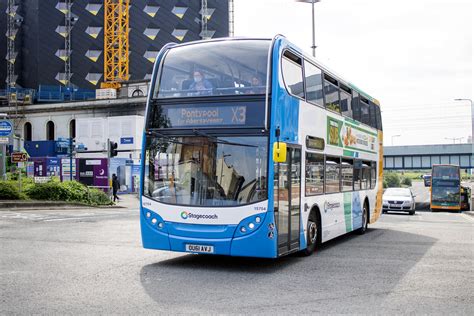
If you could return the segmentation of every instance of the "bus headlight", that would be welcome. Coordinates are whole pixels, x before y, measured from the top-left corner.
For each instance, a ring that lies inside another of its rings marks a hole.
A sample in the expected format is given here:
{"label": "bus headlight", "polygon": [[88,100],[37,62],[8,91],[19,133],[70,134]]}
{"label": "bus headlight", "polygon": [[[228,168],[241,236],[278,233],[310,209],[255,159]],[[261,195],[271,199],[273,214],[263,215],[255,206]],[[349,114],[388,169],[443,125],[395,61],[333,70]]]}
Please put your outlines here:
{"label": "bus headlight", "polygon": [[265,217],[265,213],[261,213],[261,214],[251,216],[244,219],[239,223],[238,228],[235,232],[234,237],[238,237],[249,234],[257,230],[263,222],[263,218]]}
{"label": "bus headlight", "polygon": [[141,215],[142,219],[146,221],[149,225],[155,229],[159,230],[161,232],[167,232],[166,226],[164,221],[161,217],[161,216],[150,210],[143,207]]}

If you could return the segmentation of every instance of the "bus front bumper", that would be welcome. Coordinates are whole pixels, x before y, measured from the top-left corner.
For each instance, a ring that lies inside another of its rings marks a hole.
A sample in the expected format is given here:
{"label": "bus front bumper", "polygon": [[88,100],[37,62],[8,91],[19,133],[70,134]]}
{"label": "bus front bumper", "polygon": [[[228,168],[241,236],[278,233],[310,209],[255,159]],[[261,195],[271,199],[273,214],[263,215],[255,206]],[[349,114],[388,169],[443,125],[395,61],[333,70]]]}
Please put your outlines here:
{"label": "bus front bumper", "polygon": [[[143,247],[149,249],[169,250],[170,251],[196,253],[203,253],[219,255],[271,258],[277,258],[276,237],[276,231],[274,231],[273,214],[267,214],[262,224],[256,229],[250,233],[242,236],[236,236],[239,234],[234,233],[238,227],[237,225],[230,225],[222,237],[214,238],[204,238],[194,233],[178,233],[176,229],[172,228],[174,223],[169,223],[165,222],[164,229],[160,230],[141,216],[141,228]],[[212,246],[212,252],[198,251],[192,251],[189,249],[200,249],[195,246],[205,246],[201,249],[209,250]]]}

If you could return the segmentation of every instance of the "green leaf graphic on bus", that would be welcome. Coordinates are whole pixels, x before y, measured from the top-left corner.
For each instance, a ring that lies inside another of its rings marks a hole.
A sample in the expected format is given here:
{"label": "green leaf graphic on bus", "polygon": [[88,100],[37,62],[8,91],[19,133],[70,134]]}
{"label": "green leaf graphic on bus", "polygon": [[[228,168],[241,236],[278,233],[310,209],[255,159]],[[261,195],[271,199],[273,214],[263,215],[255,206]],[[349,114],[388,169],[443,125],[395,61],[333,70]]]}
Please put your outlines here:
{"label": "green leaf graphic on bus", "polygon": [[338,146],[342,147],[342,143],[340,137],[340,131],[342,126],[342,122],[339,121],[332,118],[328,117],[327,127],[328,139],[328,143],[331,145]]}

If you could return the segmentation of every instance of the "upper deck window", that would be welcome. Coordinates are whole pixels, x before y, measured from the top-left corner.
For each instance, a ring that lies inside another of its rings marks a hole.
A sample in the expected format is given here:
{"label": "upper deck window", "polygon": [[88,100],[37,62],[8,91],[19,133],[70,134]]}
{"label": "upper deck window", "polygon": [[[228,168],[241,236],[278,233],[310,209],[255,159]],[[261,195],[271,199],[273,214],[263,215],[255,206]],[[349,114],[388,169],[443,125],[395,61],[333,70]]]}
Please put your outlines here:
{"label": "upper deck window", "polygon": [[172,98],[220,95],[264,94],[266,89],[268,53],[271,40],[233,40],[229,41],[206,42],[171,48],[165,57],[161,74],[154,92],[154,98]]}
{"label": "upper deck window", "polygon": [[302,69],[302,59],[298,56],[289,51],[285,51],[284,55],[282,59],[282,72],[285,84],[289,93],[298,97],[304,98],[303,72]]}

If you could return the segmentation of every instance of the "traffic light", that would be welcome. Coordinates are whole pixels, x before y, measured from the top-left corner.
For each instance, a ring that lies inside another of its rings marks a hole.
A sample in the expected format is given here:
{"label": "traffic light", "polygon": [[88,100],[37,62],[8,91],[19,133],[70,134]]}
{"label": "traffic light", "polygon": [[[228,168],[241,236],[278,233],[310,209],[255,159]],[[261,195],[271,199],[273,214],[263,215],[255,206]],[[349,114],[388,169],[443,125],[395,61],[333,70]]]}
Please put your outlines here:
{"label": "traffic light", "polygon": [[109,157],[114,157],[118,155],[118,149],[117,151],[118,146],[117,142],[109,141]]}

